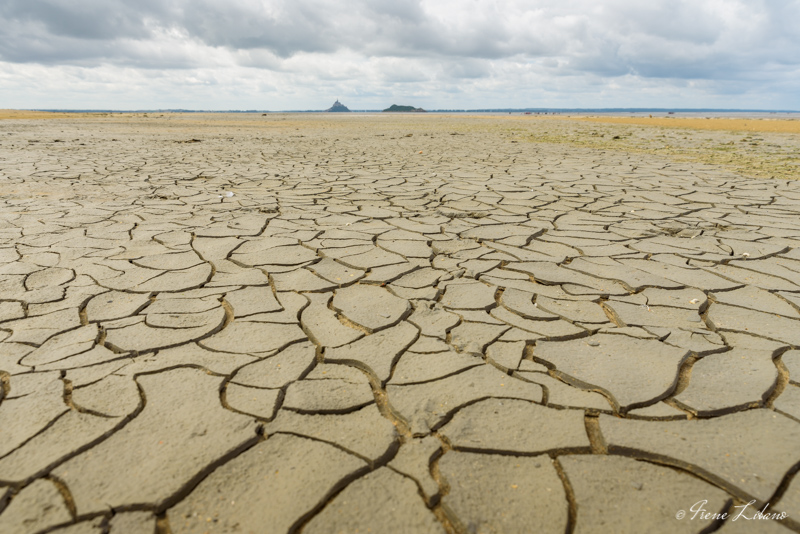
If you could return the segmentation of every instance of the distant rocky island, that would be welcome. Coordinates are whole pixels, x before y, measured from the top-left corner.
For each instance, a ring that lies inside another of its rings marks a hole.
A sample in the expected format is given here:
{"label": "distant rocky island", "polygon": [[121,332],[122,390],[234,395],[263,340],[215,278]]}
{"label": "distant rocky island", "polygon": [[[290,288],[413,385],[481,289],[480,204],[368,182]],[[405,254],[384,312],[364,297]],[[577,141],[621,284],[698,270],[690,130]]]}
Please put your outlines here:
{"label": "distant rocky island", "polygon": [[388,108],[383,110],[383,112],[426,112],[426,110],[419,108],[415,108],[412,106],[403,105],[399,105],[393,104]]}
{"label": "distant rocky island", "polygon": [[337,99],[331,108],[327,109],[326,112],[349,112],[352,110],[350,110],[344,105],[340,103]]}

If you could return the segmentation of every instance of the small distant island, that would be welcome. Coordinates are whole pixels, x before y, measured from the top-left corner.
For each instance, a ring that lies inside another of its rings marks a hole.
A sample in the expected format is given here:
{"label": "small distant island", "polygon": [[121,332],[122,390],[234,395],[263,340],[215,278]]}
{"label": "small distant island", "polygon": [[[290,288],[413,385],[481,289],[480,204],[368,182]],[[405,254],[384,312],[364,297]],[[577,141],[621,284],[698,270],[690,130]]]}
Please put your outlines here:
{"label": "small distant island", "polygon": [[337,99],[331,108],[327,109],[326,112],[352,112],[347,107],[340,103]]}
{"label": "small distant island", "polygon": [[419,108],[415,108],[412,106],[403,105],[399,105],[393,104],[388,108],[383,110],[383,112],[426,112],[426,110]]}

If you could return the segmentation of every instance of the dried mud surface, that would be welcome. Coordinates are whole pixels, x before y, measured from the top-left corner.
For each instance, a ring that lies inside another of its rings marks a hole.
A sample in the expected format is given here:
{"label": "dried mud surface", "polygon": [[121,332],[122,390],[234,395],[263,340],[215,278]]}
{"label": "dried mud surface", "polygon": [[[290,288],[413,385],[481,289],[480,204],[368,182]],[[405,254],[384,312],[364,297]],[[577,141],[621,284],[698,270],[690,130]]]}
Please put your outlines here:
{"label": "dried mud surface", "polygon": [[[627,125],[444,116],[198,115],[132,114],[37,121],[10,119],[0,123],[0,533],[366,532],[800,532],[800,227],[800,181],[758,178],[722,164],[707,165],[705,143],[727,143],[737,132],[686,133]],[[750,162],[777,165],[763,145],[734,146]],[[750,502],[747,518],[766,505],[783,520],[729,519]],[[761,133],[773,140],[785,156],[796,149],[796,135]],[[691,516],[700,501],[709,514],[731,513],[726,521]],[[687,157],[657,148],[669,136]]]}
{"label": "dried mud surface", "polygon": [[709,164],[747,177],[798,180],[800,174],[800,120],[740,119],[717,118],[713,119],[678,118],[574,117],[537,117],[532,120],[513,116],[506,119],[513,125],[509,128],[520,140],[561,144],[618,152],[622,151],[641,154],[649,154],[667,157],[674,161]]}

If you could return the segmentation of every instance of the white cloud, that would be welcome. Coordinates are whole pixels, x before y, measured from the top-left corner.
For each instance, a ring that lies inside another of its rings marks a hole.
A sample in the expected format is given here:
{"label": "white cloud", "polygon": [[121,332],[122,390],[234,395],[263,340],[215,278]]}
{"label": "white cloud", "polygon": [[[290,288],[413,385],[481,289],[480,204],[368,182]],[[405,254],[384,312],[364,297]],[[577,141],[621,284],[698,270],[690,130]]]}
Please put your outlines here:
{"label": "white cloud", "polygon": [[799,0],[648,0],[538,0],[354,0],[344,3],[331,0],[138,0],[5,0],[0,6],[0,94],[5,106],[44,108],[322,109],[336,96],[352,108],[382,108],[393,102],[433,108],[653,106],[771,108],[798,108],[796,95],[800,93],[800,36],[795,27],[800,15]]}

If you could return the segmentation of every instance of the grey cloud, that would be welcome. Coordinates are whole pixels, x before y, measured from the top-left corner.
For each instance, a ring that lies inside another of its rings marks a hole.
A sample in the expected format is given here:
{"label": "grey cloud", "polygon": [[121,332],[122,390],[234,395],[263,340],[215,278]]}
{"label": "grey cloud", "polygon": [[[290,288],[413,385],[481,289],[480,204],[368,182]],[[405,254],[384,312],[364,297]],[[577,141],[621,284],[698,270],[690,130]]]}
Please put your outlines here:
{"label": "grey cloud", "polygon": [[725,32],[724,20],[700,1],[691,5],[685,2],[672,2],[668,3],[655,1],[628,4],[625,8],[627,17],[619,18],[617,13],[613,12],[602,18],[604,23],[609,25],[622,35],[644,35],[662,38],[673,42],[711,45]]}
{"label": "grey cloud", "polygon": [[445,71],[449,77],[459,79],[473,79],[488,77],[492,72],[490,66],[487,61],[472,59],[467,59],[457,62],[453,62],[445,64]]}
{"label": "grey cloud", "polygon": [[134,3],[116,0],[5,0],[0,5],[0,16],[3,20],[3,27],[7,29],[16,24],[32,23],[41,27],[41,36],[62,37],[90,40],[112,40],[122,37],[146,38],[150,33],[144,20],[148,17],[164,15],[157,10],[158,3],[144,1]]}
{"label": "grey cloud", "polygon": [[172,22],[182,27],[191,35],[211,46],[221,46],[236,49],[267,49],[281,57],[287,57],[300,52],[334,52],[337,48],[337,34],[341,31],[336,22],[326,18],[330,7],[322,2],[286,2],[274,3],[274,9],[261,10],[235,3],[227,4],[207,0],[183,7],[181,18]]}
{"label": "grey cloud", "polygon": [[[541,0],[534,2],[523,0],[455,2],[424,0],[354,0],[344,4],[333,0],[160,0],[6,0],[0,4],[0,60],[21,63],[92,65],[100,63],[155,68],[195,68],[203,63],[203,53],[186,54],[169,50],[175,44],[164,35],[178,35],[197,49],[204,47],[230,52],[231,61],[241,65],[280,70],[281,61],[302,54],[320,54],[334,57],[343,51],[367,58],[408,58],[447,63],[441,69],[449,76],[465,78],[492,76],[484,60],[499,60],[524,63],[537,59],[551,59],[563,66],[558,74],[570,76],[581,73],[611,77],[631,75],[660,78],[689,79],[745,78],[771,64],[800,65],[800,41],[795,26],[800,17],[800,1],[736,0],[651,0],[647,2],[624,0]],[[418,79],[408,68],[398,78]]]}

